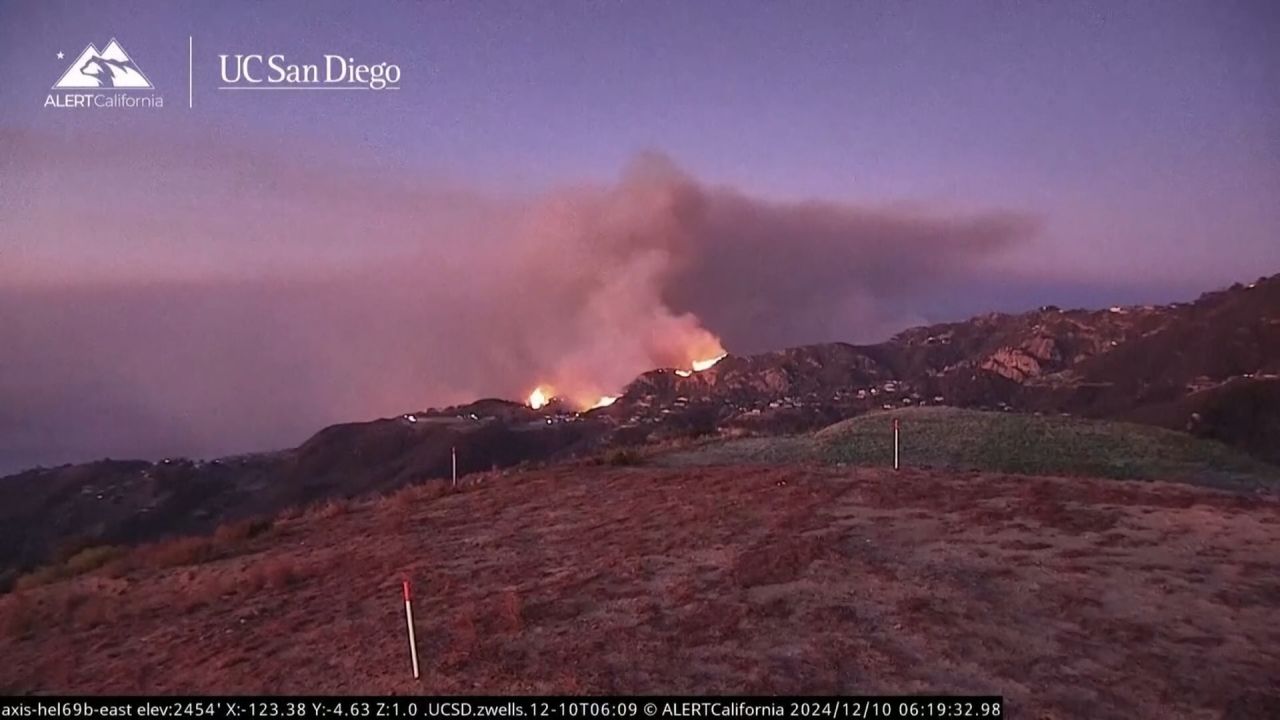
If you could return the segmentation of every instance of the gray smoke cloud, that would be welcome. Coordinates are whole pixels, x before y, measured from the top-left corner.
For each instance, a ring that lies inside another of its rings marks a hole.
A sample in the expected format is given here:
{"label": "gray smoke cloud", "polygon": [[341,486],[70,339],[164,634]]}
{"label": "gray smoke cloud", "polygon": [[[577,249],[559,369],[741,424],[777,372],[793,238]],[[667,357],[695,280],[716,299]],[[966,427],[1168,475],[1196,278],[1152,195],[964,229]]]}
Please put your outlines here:
{"label": "gray smoke cloud", "polygon": [[[293,445],[327,423],[370,418],[493,395],[520,399],[540,383],[583,403],[618,391],[637,374],[655,366],[682,367],[721,351],[746,352],[826,340],[874,341],[915,321],[945,284],[983,276],[991,260],[1035,231],[1028,217],[999,213],[953,216],[825,202],[782,203],[702,183],[659,154],[640,155],[613,184],[573,186],[532,197],[500,197],[374,167],[343,172],[270,153],[184,145],[180,154],[111,146],[40,146],[46,138],[9,136],[12,177],[29,180],[0,202],[0,232],[12,245],[0,277],[0,470],[106,456],[212,455]],[[111,166],[121,186],[109,205],[84,213],[75,198],[88,197],[103,166]]]}

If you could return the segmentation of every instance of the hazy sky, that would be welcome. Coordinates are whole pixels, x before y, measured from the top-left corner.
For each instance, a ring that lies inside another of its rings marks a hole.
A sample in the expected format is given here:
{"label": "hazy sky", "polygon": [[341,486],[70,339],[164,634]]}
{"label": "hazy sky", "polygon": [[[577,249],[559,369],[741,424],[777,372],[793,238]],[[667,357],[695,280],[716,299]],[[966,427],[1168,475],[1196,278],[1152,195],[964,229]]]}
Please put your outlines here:
{"label": "hazy sky", "polygon": [[[8,0],[0,5],[0,124],[66,138],[93,128],[141,138],[155,133],[261,146],[296,142],[295,155],[324,165],[332,155],[378,165],[393,162],[419,177],[517,193],[590,179],[612,179],[637,151],[662,150],[698,179],[771,198],[906,202],[1026,211],[1044,216],[1045,228],[1026,263],[1043,262],[1064,273],[1213,282],[1277,267],[1280,182],[1280,7],[1270,2],[741,2],[327,2],[73,2]],[[218,93],[216,55],[237,52],[278,52],[307,61],[327,52],[401,65],[403,89],[395,93]],[[118,37],[166,99],[164,111],[69,112],[41,108],[49,87],[67,65],[54,57]],[[185,108],[187,35],[196,38],[195,109]],[[33,170],[54,181],[83,170],[69,158]],[[22,194],[31,166],[5,169],[6,195]],[[39,252],[61,260],[61,239],[49,238]]]}
{"label": "hazy sky", "polygon": [[[615,308],[556,324],[565,303],[653,303],[626,307],[666,327],[690,313],[734,351],[830,339],[875,340],[907,325],[987,310],[1173,299],[1280,270],[1280,4],[1269,2],[528,2],[82,2],[0,1],[0,469],[101,455],[205,454],[292,444],[323,424],[496,393],[519,394],[537,374],[599,358],[582,325],[621,322]],[[218,92],[218,53],[282,53],[294,62],[320,62],[324,52],[401,66],[401,90],[380,92]],[[50,87],[85,46],[115,37],[165,98],[163,110],[43,108]],[[69,435],[58,424],[78,402],[94,408],[102,423]],[[540,294],[519,279],[553,266],[559,287]],[[663,158],[658,181],[633,179],[647,152]],[[187,108],[187,37],[194,41],[194,108]],[[528,325],[560,339],[550,349],[520,335]],[[507,335],[454,338],[481,321]],[[771,285],[752,309],[748,283]],[[511,314],[509,289],[532,315]],[[815,323],[819,302],[838,308]],[[597,235],[621,238],[603,253]],[[660,357],[638,346],[634,358]]]}

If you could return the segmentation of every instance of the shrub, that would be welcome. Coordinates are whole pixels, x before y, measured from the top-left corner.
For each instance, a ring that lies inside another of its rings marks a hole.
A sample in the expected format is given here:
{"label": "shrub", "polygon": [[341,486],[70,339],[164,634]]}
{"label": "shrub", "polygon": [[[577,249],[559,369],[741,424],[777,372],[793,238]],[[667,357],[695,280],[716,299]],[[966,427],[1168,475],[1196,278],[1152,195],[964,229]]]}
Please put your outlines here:
{"label": "shrub", "polygon": [[68,585],[41,590],[37,597],[30,593],[15,593],[0,599],[0,637],[19,638],[32,634],[44,629],[56,630],[62,628],[89,629],[115,621],[119,616],[120,607],[117,599],[103,593],[88,591]]}
{"label": "shrub", "polygon": [[282,589],[293,585],[304,579],[305,574],[299,566],[290,559],[282,558],[272,558],[255,563],[247,569],[244,581],[246,585],[254,589],[270,588],[275,589]]}
{"label": "shrub", "polygon": [[14,584],[14,591],[20,592],[52,583],[67,577],[62,565],[48,565],[36,569],[18,578]]}
{"label": "shrub", "polygon": [[71,616],[73,627],[90,629],[115,622],[119,615],[116,599],[96,594],[82,594],[75,600]]}
{"label": "shrub", "polygon": [[71,576],[79,575],[96,570],[117,559],[123,554],[123,550],[116,546],[96,546],[83,549],[68,559],[65,564],[66,575]]}
{"label": "shrub", "polygon": [[40,625],[37,607],[26,594],[16,593],[0,599],[0,632],[4,637],[15,638],[22,637],[32,632]]}
{"label": "shrub", "polygon": [[516,588],[510,587],[499,592],[496,600],[495,617],[497,631],[510,633],[519,632],[524,628],[523,613],[523,604],[520,596]]}
{"label": "shrub", "polygon": [[301,580],[303,575],[299,568],[291,562],[284,560],[276,560],[267,563],[263,569],[264,576],[268,587],[279,589],[290,586]]}
{"label": "shrub", "polygon": [[418,501],[416,490],[413,486],[406,486],[385,497],[385,502],[395,509],[404,510],[411,509]]}
{"label": "shrub", "polygon": [[442,658],[443,663],[446,668],[457,668],[465,664],[479,647],[480,640],[475,621],[475,608],[469,603],[456,609],[454,614],[449,624],[447,643]]}
{"label": "shrub", "polygon": [[213,536],[215,544],[220,545],[232,544],[256,537],[266,532],[272,528],[272,520],[265,518],[250,518],[221,525],[216,529]]}
{"label": "shrub", "polygon": [[635,450],[626,448],[611,450],[605,457],[605,463],[614,466],[630,466],[639,465],[642,460],[640,453]]}
{"label": "shrub", "polygon": [[157,568],[162,568],[196,564],[210,561],[216,556],[214,543],[208,537],[183,537],[139,549],[138,553],[141,564]]}
{"label": "shrub", "polygon": [[124,555],[124,549],[117,546],[95,546],[82,549],[61,563],[56,563],[40,567],[18,578],[12,583],[13,589],[18,591],[27,590],[94,571],[109,565],[118,565]]}
{"label": "shrub", "polygon": [[378,504],[402,512],[411,510],[418,505],[441,497],[450,492],[449,481],[428,480],[420,483],[402,487],[380,499]]}
{"label": "shrub", "polygon": [[51,557],[53,564],[60,564],[64,563],[81,552],[94,546],[93,540],[85,535],[76,534],[68,537],[58,542],[54,549]]}
{"label": "shrub", "polygon": [[346,514],[349,509],[349,502],[345,500],[330,500],[320,504],[316,505],[309,509],[305,516],[317,519],[332,519]]}

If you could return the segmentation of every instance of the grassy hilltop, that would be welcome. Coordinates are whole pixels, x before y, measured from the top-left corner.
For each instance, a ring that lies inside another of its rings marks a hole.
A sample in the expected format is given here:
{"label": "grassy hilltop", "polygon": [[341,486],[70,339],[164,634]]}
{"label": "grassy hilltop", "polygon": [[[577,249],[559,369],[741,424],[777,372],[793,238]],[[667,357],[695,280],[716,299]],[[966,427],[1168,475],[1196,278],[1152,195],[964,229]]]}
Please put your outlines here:
{"label": "grassy hilltop", "polygon": [[924,407],[872,413],[846,420],[812,433],[793,437],[745,438],[710,442],[691,449],[683,449],[655,459],[661,465],[713,465],[749,462],[764,464],[806,462],[884,467],[892,464],[892,417],[901,420],[900,452],[903,465],[1039,475],[1085,476],[1143,480],[1174,480],[1215,487],[1240,489],[1274,487],[1280,484],[1280,469],[1252,458],[1225,445],[1150,426],[1063,416],[1045,416],[977,411],[946,407]]}

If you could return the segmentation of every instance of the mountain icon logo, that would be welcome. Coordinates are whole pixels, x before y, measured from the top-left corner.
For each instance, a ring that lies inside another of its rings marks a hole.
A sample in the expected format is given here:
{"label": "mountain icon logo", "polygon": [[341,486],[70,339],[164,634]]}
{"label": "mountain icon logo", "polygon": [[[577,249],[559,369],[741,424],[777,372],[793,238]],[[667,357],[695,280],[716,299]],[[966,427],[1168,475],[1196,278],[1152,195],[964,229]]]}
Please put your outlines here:
{"label": "mountain icon logo", "polygon": [[91,43],[85,49],[70,65],[53,87],[53,89],[153,89],[153,86],[116,39],[112,38],[101,52]]}

